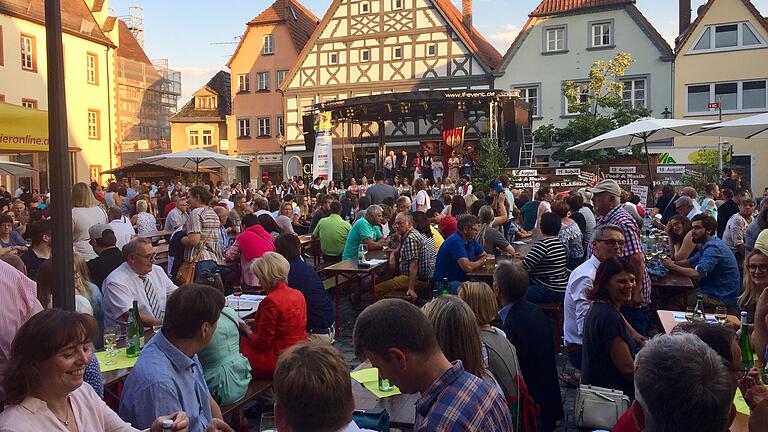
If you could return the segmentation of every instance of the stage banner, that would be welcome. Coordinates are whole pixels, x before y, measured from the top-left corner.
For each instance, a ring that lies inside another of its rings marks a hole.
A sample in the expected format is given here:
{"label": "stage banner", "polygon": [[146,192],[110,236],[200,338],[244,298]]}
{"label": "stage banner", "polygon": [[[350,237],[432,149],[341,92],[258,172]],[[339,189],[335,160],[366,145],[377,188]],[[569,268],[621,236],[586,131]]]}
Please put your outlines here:
{"label": "stage banner", "polygon": [[327,181],[332,179],[332,125],[330,112],[321,112],[316,117],[316,138],[315,147],[313,155],[313,178],[320,177]]}

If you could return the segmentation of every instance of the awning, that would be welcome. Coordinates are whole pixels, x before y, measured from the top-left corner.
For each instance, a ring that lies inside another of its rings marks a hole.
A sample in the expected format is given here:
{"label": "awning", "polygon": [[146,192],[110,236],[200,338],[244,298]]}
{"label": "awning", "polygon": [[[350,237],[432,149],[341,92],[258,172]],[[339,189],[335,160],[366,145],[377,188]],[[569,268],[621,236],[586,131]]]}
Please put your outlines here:
{"label": "awning", "polygon": [[0,152],[48,152],[48,111],[27,108],[3,102],[0,102]]}

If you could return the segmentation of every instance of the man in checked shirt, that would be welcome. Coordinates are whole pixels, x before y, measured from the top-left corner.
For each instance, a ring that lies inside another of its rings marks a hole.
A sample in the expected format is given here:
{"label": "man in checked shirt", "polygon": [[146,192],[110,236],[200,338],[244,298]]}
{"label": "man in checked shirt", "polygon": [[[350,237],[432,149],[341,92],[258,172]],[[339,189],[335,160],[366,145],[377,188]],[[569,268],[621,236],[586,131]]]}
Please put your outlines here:
{"label": "man in checked shirt", "polygon": [[353,333],[353,345],[357,356],[361,359],[368,359],[374,367],[378,367],[381,378],[388,379],[404,393],[421,393],[416,404],[415,432],[454,431],[513,432],[513,424],[505,399],[493,385],[464,370],[461,361],[449,362],[438,345],[434,330],[423,312],[415,306],[402,299],[383,299],[365,309],[358,317]]}
{"label": "man in checked shirt", "polygon": [[[622,228],[626,242],[624,250],[620,256],[627,258],[635,272],[636,284],[630,301],[621,308],[621,313],[632,327],[643,336],[647,336],[647,328],[651,311],[649,307],[651,296],[651,281],[646,269],[639,228],[636,222],[623,208],[620,204],[621,189],[615,180],[606,179],[601,181],[593,188],[588,190],[594,194],[593,199],[595,209],[597,226],[609,224],[616,225]],[[587,257],[592,255],[591,245]]]}

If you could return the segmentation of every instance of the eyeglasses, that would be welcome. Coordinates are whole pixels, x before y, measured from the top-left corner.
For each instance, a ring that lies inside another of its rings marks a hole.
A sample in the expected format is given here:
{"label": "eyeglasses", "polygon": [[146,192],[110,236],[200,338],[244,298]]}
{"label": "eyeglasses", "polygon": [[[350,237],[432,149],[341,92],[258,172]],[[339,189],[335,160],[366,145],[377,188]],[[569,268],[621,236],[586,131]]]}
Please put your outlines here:
{"label": "eyeglasses", "polygon": [[140,257],[145,259],[149,259],[154,260],[157,254],[153,252],[153,253],[145,255],[136,253],[135,256]]}
{"label": "eyeglasses", "polygon": [[604,239],[602,239],[597,241],[602,242],[609,246],[616,246],[623,247],[626,245],[626,241],[624,240]]}
{"label": "eyeglasses", "polygon": [[746,266],[749,271],[754,273],[758,271],[764,272],[768,272],[768,264],[750,264]]}

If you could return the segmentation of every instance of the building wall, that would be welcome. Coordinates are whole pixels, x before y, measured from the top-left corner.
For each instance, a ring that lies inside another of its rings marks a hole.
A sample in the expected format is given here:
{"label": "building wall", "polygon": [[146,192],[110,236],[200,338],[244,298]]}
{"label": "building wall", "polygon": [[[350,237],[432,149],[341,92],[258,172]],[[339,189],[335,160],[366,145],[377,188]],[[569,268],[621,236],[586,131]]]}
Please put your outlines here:
{"label": "building wall", "polygon": [[[220,123],[207,122],[201,123],[171,122],[171,152],[177,152],[192,149],[203,149],[218,153],[222,142],[227,140],[227,127],[224,121]],[[190,146],[189,133],[192,130],[197,131],[199,138],[199,146]],[[207,146],[203,145],[203,131],[210,131],[211,135],[211,145]]]}
{"label": "building wall", "polygon": [[[534,128],[550,123],[558,127],[565,127],[572,117],[565,114],[565,99],[562,93],[563,81],[586,81],[592,64],[599,60],[608,61],[620,52],[628,52],[635,61],[626,72],[626,77],[646,78],[646,101],[655,116],[660,117],[665,108],[672,109],[671,61],[660,60],[662,54],[624,8],[598,12],[535,19],[522,44],[501,76],[495,82],[496,88],[503,89],[539,86],[539,115],[534,117]],[[604,49],[589,49],[590,22],[613,21],[615,47]],[[566,51],[558,54],[543,54],[544,28],[567,25]]]}
{"label": "building wall", "polygon": [[[110,117],[114,112],[114,105],[110,105],[110,101],[114,101],[114,50],[103,45],[63,33],[67,117],[70,149],[76,149],[73,181],[101,180],[91,176],[91,169],[107,170],[115,166],[116,160],[111,152],[110,139],[114,139],[116,131]],[[0,26],[2,30],[2,65],[0,69],[0,93],[8,103],[21,105],[23,99],[35,100],[39,110],[48,110],[45,28],[41,25],[13,17],[0,15]],[[35,36],[36,71],[21,70],[20,33]],[[94,53],[98,60],[98,84],[88,84],[86,76],[87,53]],[[88,125],[88,110],[98,111],[98,139],[89,138]]]}
{"label": "building wall", "polygon": [[[460,39],[430,0],[403,0],[403,9],[393,10],[394,0],[342,0],[318,38],[314,43],[285,88],[286,134],[289,144],[303,144],[301,114],[308,105],[320,102],[385,93],[451,89],[493,89],[493,78],[484,68],[481,62]],[[415,122],[406,121],[401,126],[386,122],[387,145],[418,145],[422,139],[439,139],[442,129],[439,121],[428,120]],[[350,147],[350,137],[363,139],[375,147],[378,133],[376,123],[364,128],[354,124],[347,128],[343,123],[336,126],[334,146],[337,150],[344,141]],[[487,118],[469,118],[469,135],[484,131]],[[369,5],[369,12],[362,12],[363,3]],[[342,158],[334,156],[334,165]],[[436,47],[433,53],[428,52],[430,46]],[[363,51],[368,52],[368,60],[364,56]]]}
{"label": "building wall", "polygon": [[[230,131],[230,153],[240,156],[254,156],[260,154],[281,154],[278,125],[278,118],[284,118],[282,96],[278,89],[280,83],[277,80],[278,71],[288,71],[298,56],[287,27],[283,24],[250,26],[238,52],[229,65],[231,70],[231,84],[234,126]],[[239,119],[250,119],[251,137],[240,137],[237,125]],[[268,135],[258,136],[258,118],[270,118],[270,131]],[[273,54],[262,54],[264,36],[269,34],[273,35],[274,47]],[[268,90],[257,90],[259,72],[269,73]],[[247,75],[249,79],[249,91],[239,91],[239,75]],[[251,178],[256,179],[259,168],[257,158],[252,158]]]}
{"label": "building wall", "polygon": [[[692,84],[712,83],[745,80],[768,79],[768,48],[751,49],[697,54],[689,54],[689,50],[693,46],[706,25],[749,21],[762,39],[768,42],[768,34],[746,7],[741,0],[717,0],[712,5],[691,36],[679,50],[675,64],[675,118],[713,120],[718,121],[718,110],[713,110],[707,115],[689,115],[686,111],[686,103],[687,99],[686,86]],[[735,155],[751,155],[753,168],[751,183],[756,192],[768,185],[768,170],[755,169],[768,161],[767,152],[768,140],[749,140],[729,138],[722,138],[732,144]],[[718,137],[698,137],[675,138],[675,147],[692,152],[704,147],[717,148]],[[723,121],[749,116],[768,109],[749,112],[723,114]]]}

